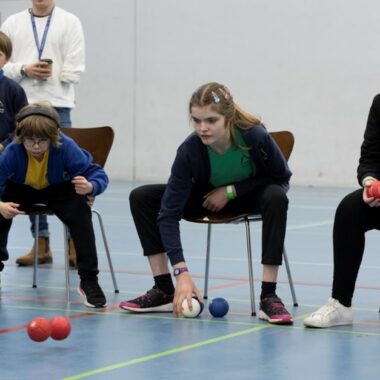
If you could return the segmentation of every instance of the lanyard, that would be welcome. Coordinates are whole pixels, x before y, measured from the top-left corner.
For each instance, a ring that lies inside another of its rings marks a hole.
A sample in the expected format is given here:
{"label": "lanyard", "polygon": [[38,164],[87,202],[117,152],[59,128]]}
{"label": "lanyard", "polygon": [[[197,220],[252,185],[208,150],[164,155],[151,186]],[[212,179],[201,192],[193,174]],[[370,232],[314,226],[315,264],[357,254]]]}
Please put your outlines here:
{"label": "lanyard", "polygon": [[29,10],[31,17],[31,21],[33,29],[34,36],[35,42],[38,52],[38,59],[40,60],[44,49],[48,31],[49,30],[53,9],[51,12],[46,23],[41,41],[41,44],[39,43],[37,29],[35,21],[35,17],[33,13],[32,9]]}

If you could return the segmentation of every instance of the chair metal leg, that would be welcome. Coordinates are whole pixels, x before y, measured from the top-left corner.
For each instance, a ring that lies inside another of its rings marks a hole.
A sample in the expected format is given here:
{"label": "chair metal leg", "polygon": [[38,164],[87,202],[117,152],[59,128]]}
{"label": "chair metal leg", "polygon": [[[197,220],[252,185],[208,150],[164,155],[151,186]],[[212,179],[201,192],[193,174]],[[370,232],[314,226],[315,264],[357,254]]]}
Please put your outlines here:
{"label": "chair metal leg", "polygon": [[117,284],[113,266],[112,262],[109,248],[107,240],[103,223],[102,218],[100,214],[97,210],[93,209],[91,211],[95,214],[97,215],[100,227],[104,245],[109,265],[111,275],[114,287],[114,289],[115,293],[119,293],[119,290]]}
{"label": "chair metal leg", "polygon": [[211,234],[211,230],[212,226],[213,225],[209,224],[207,226],[207,237],[206,256],[205,273],[204,290],[204,294],[203,298],[206,300],[208,297],[208,284],[209,272],[210,254]]}
{"label": "chair metal leg", "polygon": [[296,308],[298,305],[298,304],[294,288],[293,281],[292,277],[288,260],[285,247],[284,247],[283,251],[283,255],[286,269],[289,283],[293,300],[293,304]]}
{"label": "chair metal leg", "polygon": [[68,228],[67,226],[63,224],[64,234],[64,251],[65,271],[66,291],[66,299],[67,303],[70,303],[70,281],[69,254],[69,242],[68,244],[69,236]]}
{"label": "chair metal leg", "polygon": [[38,259],[38,251],[39,227],[39,214],[35,215],[35,228],[34,247],[34,259],[33,278],[33,282],[32,287],[35,288],[37,287],[36,280],[37,275]]}
{"label": "chair metal leg", "polygon": [[251,243],[250,227],[249,220],[248,218],[245,218],[246,233],[247,249],[248,259],[249,281],[250,287],[251,309],[251,314],[252,316],[256,316],[255,296],[254,287],[253,266],[252,256]]}

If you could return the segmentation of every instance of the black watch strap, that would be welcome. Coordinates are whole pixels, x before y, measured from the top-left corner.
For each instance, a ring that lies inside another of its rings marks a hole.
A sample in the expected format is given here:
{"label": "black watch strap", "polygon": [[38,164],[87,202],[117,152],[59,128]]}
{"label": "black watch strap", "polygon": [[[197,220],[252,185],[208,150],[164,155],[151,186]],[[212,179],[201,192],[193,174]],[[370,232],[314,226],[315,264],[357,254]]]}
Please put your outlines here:
{"label": "black watch strap", "polygon": [[25,66],[26,65],[22,65],[20,71],[22,77],[26,77],[27,75],[24,68]]}

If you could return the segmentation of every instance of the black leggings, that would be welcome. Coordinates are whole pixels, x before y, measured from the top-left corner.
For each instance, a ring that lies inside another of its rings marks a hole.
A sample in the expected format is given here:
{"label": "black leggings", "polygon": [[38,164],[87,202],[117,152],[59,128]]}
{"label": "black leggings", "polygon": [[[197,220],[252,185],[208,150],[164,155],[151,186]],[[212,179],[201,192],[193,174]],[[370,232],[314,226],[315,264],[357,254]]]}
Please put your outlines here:
{"label": "black leggings", "polygon": [[[19,209],[28,212],[30,206],[36,203],[43,203],[53,210],[55,214],[64,224],[68,226],[76,248],[77,256],[78,273],[82,279],[98,275],[98,264],[94,233],[93,229],[91,209],[86,202],[86,197],[75,193],[74,185],[70,182],[66,182],[62,184],[48,186],[47,188],[38,190],[26,185],[19,185],[8,181],[2,199],[3,202],[13,202],[21,204]],[[0,261],[4,261],[8,259],[7,243],[9,231],[12,223],[12,219],[4,219],[0,214]]]}
{"label": "black leggings", "polygon": [[[281,265],[286,228],[288,201],[285,190],[281,186],[275,185],[269,185],[259,192],[250,194],[240,197],[228,202],[223,211],[233,210],[236,211],[249,212],[249,211],[262,214],[263,219],[262,238],[262,264],[275,265]],[[144,255],[147,256],[165,252],[156,220],[160,209],[161,201],[166,185],[157,184],[155,185],[147,185],[136,188],[130,194],[130,207],[139,238],[142,246]],[[202,196],[196,198],[192,197],[191,208],[197,207],[201,207]],[[187,207],[191,204],[188,202]]]}
{"label": "black leggings", "polygon": [[353,296],[357,277],[363,256],[365,243],[365,233],[370,230],[375,229],[380,230],[380,208],[373,208],[368,206],[362,199],[363,189],[359,189],[347,195],[340,203],[336,211],[333,232],[334,256],[334,271],[332,297],[347,307],[351,306]]}

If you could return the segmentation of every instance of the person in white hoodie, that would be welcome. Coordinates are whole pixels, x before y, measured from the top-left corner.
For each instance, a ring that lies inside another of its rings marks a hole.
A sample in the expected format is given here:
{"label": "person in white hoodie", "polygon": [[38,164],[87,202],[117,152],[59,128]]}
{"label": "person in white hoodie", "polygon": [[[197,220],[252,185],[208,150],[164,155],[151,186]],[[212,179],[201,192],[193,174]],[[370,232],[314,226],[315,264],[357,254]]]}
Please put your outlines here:
{"label": "person in white hoodie", "polygon": [[[75,96],[74,85],[79,83],[80,75],[85,69],[85,44],[82,26],[78,17],[56,6],[54,0],[31,0],[32,7],[10,16],[6,19],[1,27],[1,31],[8,35],[13,45],[13,55],[3,69],[6,76],[20,83],[26,93],[29,103],[44,102],[49,102],[59,114],[61,127],[71,127],[71,111],[75,106]],[[38,249],[39,255],[38,260],[40,264],[53,262],[49,239],[49,230],[46,216],[40,216]],[[30,252],[16,259],[16,264],[24,266],[33,264],[34,252],[34,246]],[[76,254],[74,245],[70,238],[70,265],[76,267]],[[31,217],[31,229],[33,236],[35,232],[34,217]]]}

